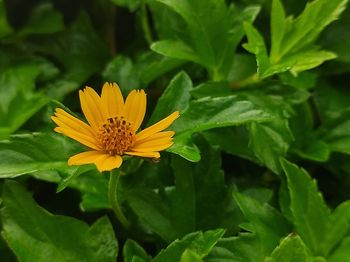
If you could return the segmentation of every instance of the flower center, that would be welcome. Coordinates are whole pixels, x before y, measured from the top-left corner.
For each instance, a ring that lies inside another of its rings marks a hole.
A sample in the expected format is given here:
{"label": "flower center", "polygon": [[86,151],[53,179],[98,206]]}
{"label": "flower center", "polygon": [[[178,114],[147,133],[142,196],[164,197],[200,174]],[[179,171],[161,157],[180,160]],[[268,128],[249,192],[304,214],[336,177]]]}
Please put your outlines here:
{"label": "flower center", "polygon": [[99,142],[103,149],[111,155],[123,155],[124,152],[127,151],[130,146],[134,143],[135,139],[135,135],[133,131],[133,127],[131,123],[126,120],[123,116],[119,117],[108,118],[107,120],[99,129],[97,137]]}

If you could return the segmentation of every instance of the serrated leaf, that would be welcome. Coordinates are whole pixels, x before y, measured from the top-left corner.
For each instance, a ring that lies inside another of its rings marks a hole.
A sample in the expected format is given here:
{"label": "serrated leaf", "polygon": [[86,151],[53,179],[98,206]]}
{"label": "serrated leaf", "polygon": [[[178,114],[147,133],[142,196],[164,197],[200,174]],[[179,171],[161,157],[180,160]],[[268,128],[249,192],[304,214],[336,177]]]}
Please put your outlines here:
{"label": "serrated leaf", "polygon": [[[159,0],[157,1],[167,6],[183,19],[185,26],[178,28],[181,32],[175,29],[170,39],[158,41],[151,46],[152,50],[164,55],[176,58],[192,61],[205,67],[213,80],[221,80],[226,77],[232,66],[234,55],[234,51],[244,34],[242,26],[242,22],[252,22],[255,18],[260,9],[256,6],[249,6],[243,9],[239,9],[234,6],[227,7],[225,1],[221,0],[207,0],[204,5],[202,1],[196,0],[190,2],[181,0],[179,1]],[[174,18],[169,21],[173,22]]]}
{"label": "serrated leaf", "polygon": [[249,222],[250,227],[252,227],[253,231],[261,241],[261,245],[263,250],[266,255],[270,253],[275,247],[278,243],[279,239],[285,235],[289,232],[290,228],[289,224],[277,210],[265,203],[263,205],[258,201],[250,197],[244,195],[234,191],[233,195],[236,201],[244,215]]}
{"label": "serrated leaf", "polygon": [[241,213],[233,200],[230,188],[225,183],[224,173],[221,167],[220,151],[214,147],[201,137],[199,137],[195,140],[203,153],[203,158],[196,164],[192,164],[194,167],[192,177],[193,177],[196,206],[195,212],[196,228],[206,229],[219,228],[224,228],[227,230],[227,234],[232,234],[238,232],[238,224],[242,221]]}
{"label": "serrated leaf", "polygon": [[266,46],[263,38],[257,30],[258,29],[255,29],[253,25],[247,22],[245,23],[244,24],[244,28],[248,39],[248,43],[243,44],[244,48],[251,53],[255,54],[257,63],[257,71],[259,76],[263,76],[270,65],[269,59],[267,53]]}
{"label": "serrated leaf", "polygon": [[155,258],[150,261],[154,262],[161,262],[165,261],[170,262],[176,262],[180,261],[182,255],[185,250],[189,249],[203,257],[207,255],[211,250],[224,233],[224,229],[213,230],[204,232],[205,233],[199,232],[191,233],[180,240],[176,240],[170,244],[167,248],[161,251]]}
{"label": "serrated leaf", "polygon": [[346,6],[347,0],[336,0],[332,1],[324,0],[316,0],[312,2],[307,4],[303,12],[293,22],[286,36],[283,40],[283,45],[282,56],[286,54],[298,51],[309,45],[314,42],[323,29],[333,21],[337,19],[344,10]]}
{"label": "serrated leaf", "polygon": [[289,129],[287,120],[279,118],[278,118],[268,123],[251,123],[247,126],[250,134],[249,147],[253,152],[258,160],[263,164],[273,171],[274,173],[279,174],[281,170],[279,159],[281,156],[285,156],[293,139]]}
{"label": "serrated leaf", "polygon": [[314,261],[311,252],[298,235],[289,234],[287,237],[283,239],[279,245],[272,253],[270,257],[265,260],[267,262],[309,262]]}
{"label": "serrated leaf", "polygon": [[20,261],[48,261],[46,260],[59,261],[115,261],[117,253],[118,245],[111,225],[107,218],[102,218],[90,227],[83,222],[69,217],[53,215],[36,204],[33,200],[29,193],[24,190],[18,183],[11,181],[6,181],[3,192],[4,207],[1,211],[1,216],[3,224],[3,236]]}
{"label": "serrated leaf", "polygon": [[138,243],[131,239],[128,239],[125,243],[123,249],[123,254],[124,262],[135,262],[135,259],[139,259],[139,261],[149,261],[150,259],[149,255],[146,252]]}
{"label": "serrated leaf", "polygon": [[286,160],[282,160],[281,164],[287,178],[288,187],[290,196],[290,207],[293,218],[293,223],[302,239],[315,255],[323,255],[325,251],[323,244],[320,244],[320,241],[323,241],[328,233],[327,227],[330,222],[330,211],[326,205],[321,195],[317,189],[316,182],[310,178],[306,171],[289,162]]}
{"label": "serrated leaf", "polygon": [[265,257],[264,253],[262,249],[261,244],[258,238],[253,234],[248,233],[244,233],[236,237],[232,237],[220,239],[217,244],[212,250],[206,259],[206,261],[211,262],[239,262],[244,261],[251,262],[264,261]]}
{"label": "serrated leaf", "polygon": [[334,53],[328,51],[310,50],[303,52],[299,52],[290,56],[286,55],[283,60],[276,64],[269,67],[262,75],[263,78],[276,74],[282,73],[288,71],[290,71],[295,77],[300,72],[308,70],[316,67],[320,65],[325,61],[333,59],[337,57]]}
{"label": "serrated leaf", "polygon": [[295,19],[291,16],[286,18],[286,16],[281,1],[274,0],[272,4],[271,15],[271,44],[270,57],[268,58],[266,49],[263,38],[255,28],[249,23],[245,23],[245,28],[248,39],[248,43],[243,45],[248,51],[256,55],[258,66],[258,75],[263,78],[288,71],[295,75],[300,72],[314,68],[326,61],[336,57],[335,53],[321,50],[314,43],[319,35],[326,26],[336,19],[342,13],[346,6],[347,0],[337,0],[333,1],[323,0],[316,0],[307,4],[303,12]]}

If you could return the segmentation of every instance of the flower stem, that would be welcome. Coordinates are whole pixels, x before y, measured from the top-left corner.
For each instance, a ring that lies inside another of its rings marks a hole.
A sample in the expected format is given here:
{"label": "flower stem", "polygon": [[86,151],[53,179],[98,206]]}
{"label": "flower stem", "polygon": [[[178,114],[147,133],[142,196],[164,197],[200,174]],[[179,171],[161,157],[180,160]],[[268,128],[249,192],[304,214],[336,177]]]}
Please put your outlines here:
{"label": "flower stem", "polygon": [[124,228],[128,228],[130,225],[129,221],[127,219],[124,214],[118,201],[118,197],[117,190],[119,182],[119,180],[121,172],[118,170],[114,171],[116,172],[110,171],[110,175],[108,193],[109,200],[115,214],[117,218],[123,226]]}

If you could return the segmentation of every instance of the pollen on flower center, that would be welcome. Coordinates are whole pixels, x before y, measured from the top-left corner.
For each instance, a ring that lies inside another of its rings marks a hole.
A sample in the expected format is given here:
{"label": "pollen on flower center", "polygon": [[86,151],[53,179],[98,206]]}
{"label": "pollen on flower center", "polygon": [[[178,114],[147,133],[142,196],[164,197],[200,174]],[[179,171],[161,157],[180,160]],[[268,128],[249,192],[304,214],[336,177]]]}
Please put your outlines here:
{"label": "pollen on flower center", "polygon": [[97,136],[99,143],[108,154],[112,155],[123,155],[125,151],[127,151],[133,144],[135,140],[135,135],[132,124],[126,120],[123,116],[119,117],[108,118],[104,124],[102,124],[98,132]]}

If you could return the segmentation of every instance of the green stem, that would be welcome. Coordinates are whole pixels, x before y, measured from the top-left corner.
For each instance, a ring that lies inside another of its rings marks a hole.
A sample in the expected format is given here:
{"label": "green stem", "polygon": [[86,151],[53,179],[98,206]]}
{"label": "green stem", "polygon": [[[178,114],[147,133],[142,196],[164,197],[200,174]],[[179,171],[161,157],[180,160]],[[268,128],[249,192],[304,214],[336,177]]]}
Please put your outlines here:
{"label": "green stem", "polygon": [[238,82],[232,83],[231,86],[232,89],[240,89],[249,86],[253,84],[259,83],[261,81],[257,73],[255,73],[247,78]]}
{"label": "green stem", "polygon": [[118,201],[118,197],[117,190],[121,173],[119,170],[114,171],[116,172],[110,171],[110,176],[108,192],[109,200],[115,214],[117,218],[123,226],[124,228],[128,228],[130,225],[129,221],[127,219],[124,214]]}

